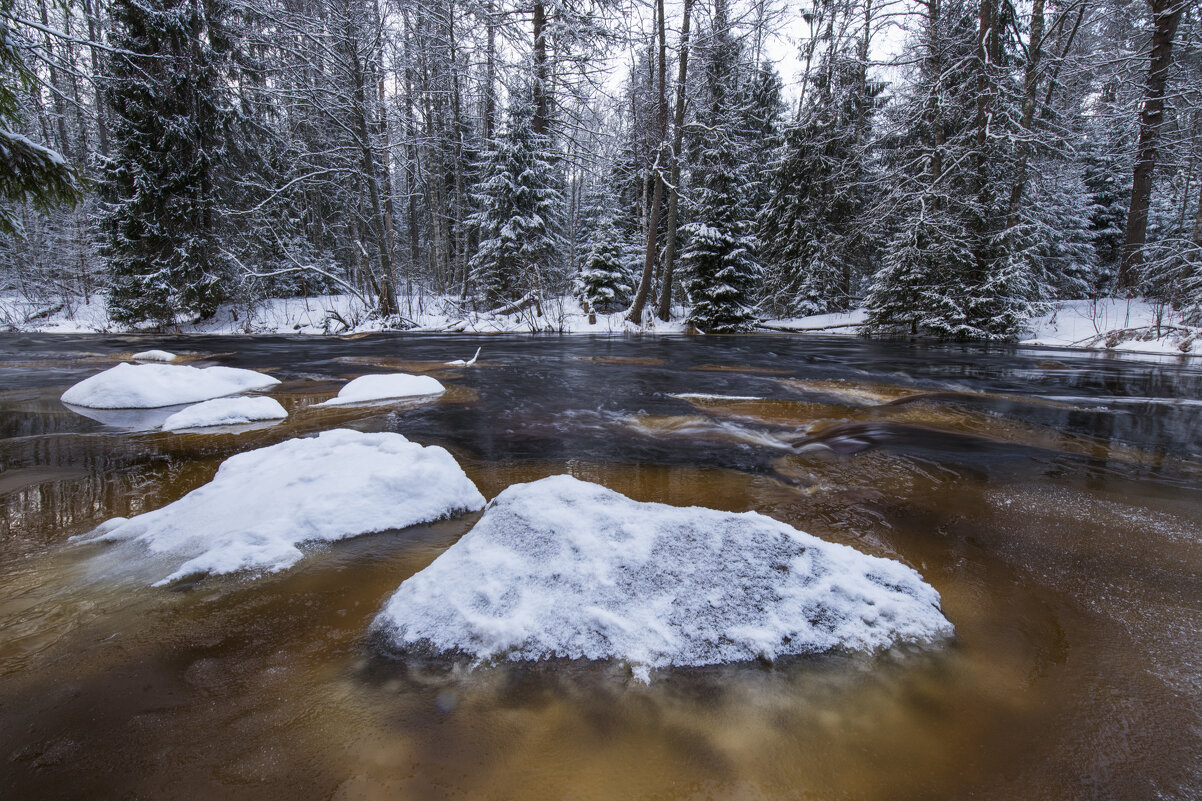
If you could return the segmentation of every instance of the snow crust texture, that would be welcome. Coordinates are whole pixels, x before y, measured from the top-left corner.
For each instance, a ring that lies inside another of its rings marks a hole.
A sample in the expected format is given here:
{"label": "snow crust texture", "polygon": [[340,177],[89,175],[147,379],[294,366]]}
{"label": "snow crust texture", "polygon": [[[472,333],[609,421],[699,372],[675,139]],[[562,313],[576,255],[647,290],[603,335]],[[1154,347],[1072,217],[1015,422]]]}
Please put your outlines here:
{"label": "snow crust texture", "polygon": [[173,431],[184,429],[243,424],[254,421],[285,419],[288,413],[276,399],[264,396],[250,397],[218,398],[190,406],[168,417],[162,425],[162,430]]}
{"label": "snow crust texture", "polygon": [[322,406],[334,406],[377,401],[408,397],[441,394],[446,388],[438,381],[432,377],[401,373],[389,374],[365,375],[352,380],[342,387],[336,397],[317,405]]}
{"label": "snow crust texture", "polygon": [[171,504],[132,518],[116,518],[103,524],[84,539],[138,542],[152,553],[183,559],[177,568],[155,585],[160,585],[195,574],[220,574],[244,570],[279,571],[302,559],[299,543],[329,541],[441,519],[482,508],[485,500],[451,455],[443,447],[418,445],[395,433],[368,434],[339,428],[313,438],[295,439],[230,457],[223,462],[212,481]]}
{"label": "snow crust texture", "polygon": [[63,402],[85,407],[107,409],[130,408],[150,408],[197,402],[256,389],[262,389],[280,383],[276,378],[251,370],[218,366],[202,368],[181,365],[123,363],[75,384],[60,396]]}
{"label": "snow crust texture", "polygon": [[614,659],[627,661],[644,678],[652,668],[711,665],[834,651],[877,651],[898,643],[935,641],[952,635],[953,627],[941,612],[938,592],[909,567],[819,539],[755,512],[736,514],[701,508],[637,502],[607,488],[565,476],[511,486],[495,498],[473,529],[426,568],[403,583],[373,623],[401,650],[471,655],[478,660]]}

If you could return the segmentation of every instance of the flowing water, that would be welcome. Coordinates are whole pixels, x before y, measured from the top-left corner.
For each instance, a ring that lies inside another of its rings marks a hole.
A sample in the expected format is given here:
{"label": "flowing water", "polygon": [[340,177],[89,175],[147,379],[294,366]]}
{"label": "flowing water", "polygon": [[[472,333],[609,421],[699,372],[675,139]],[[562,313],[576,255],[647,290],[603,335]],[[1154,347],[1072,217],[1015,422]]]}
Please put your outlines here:
{"label": "flowing water", "polygon": [[[1202,797],[1202,366],[1177,360],[974,347],[882,344],[835,338],[372,337],[355,339],[81,337],[5,335],[0,344],[0,798],[444,799],[1130,799]],[[369,623],[392,591],[470,529],[476,515],[312,548],[298,567],[275,575],[206,578],[155,590],[152,573],[122,549],[68,542],[111,517],[158,508],[206,482],[229,454],[338,426],[392,432],[449,449],[488,498],[513,483],[565,472],[640,499],[765,513],[824,538],[905,561],[937,588],[958,636],[940,647],[866,657],[837,656],[657,674],[644,686],[619,665],[500,666],[449,674],[379,656],[367,634]],[[151,346],[189,355],[193,362],[267,370],[284,382],[271,391],[293,414],[284,423],[201,433],[157,433],[165,412],[102,412],[64,407],[57,398],[71,384]],[[433,374],[450,390],[437,401],[321,410],[308,408],[357,374],[399,370]],[[480,347],[484,350],[470,369],[444,366]]]}

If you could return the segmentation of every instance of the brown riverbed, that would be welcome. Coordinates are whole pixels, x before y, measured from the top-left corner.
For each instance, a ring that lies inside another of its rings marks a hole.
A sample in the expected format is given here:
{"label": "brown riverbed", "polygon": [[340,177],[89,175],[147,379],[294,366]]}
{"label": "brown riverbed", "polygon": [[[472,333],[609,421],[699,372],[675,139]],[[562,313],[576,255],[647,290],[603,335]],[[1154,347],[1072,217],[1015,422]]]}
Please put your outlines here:
{"label": "brown riverbed", "polygon": [[[669,339],[371,337],[359,340],[11,336],[0,345],[0,798],[488,799],[962,799],[1199,798],[1202,782],[1202,369],[1174,361],[784,337]],[[475,517],[371,535],[312,550],[296,568],[274,575],[207,578],[155,590],[152,575],[124,550],[68,542],[108,518],[160,507],[206,482],[227,455],[337,426],[392,431],[449,448],[488,498],[511,484],[565,471],[644,500],[766,513],[818,536],[906,562],[938,589],[957,638],[934,648],[654,674],[650,686],[633,681],[624,665],[499,666],[450,675],[377,655],[365,633],[387,596],[468,530]],[[154,347],[200,355],[200,362],[270,370],[284,382],[272,392],[293,414],[282,425],[210,433],[157,434],[149,417],[93,419],[64,408],[56,399],[67,386],[105,367],[104,357]],[[451,390],[437,401],[321,411],[310,408],[351,376],[400,364],[426,364]],[[482,344],[478,365],[441,372],[439,362],[469,357]]]}

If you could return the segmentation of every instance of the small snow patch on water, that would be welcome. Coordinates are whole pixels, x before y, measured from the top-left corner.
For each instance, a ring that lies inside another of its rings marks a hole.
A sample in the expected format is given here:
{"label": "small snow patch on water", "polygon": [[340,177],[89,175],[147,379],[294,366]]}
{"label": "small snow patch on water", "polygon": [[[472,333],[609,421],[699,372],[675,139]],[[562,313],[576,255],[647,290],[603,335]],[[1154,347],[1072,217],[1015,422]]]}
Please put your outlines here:
{"label": "small snow patch on water", "polygon": [[317,406],[335,406],[388,400],[409,397],[435,395],[445,392],[445,387],[437,380],[429,376],[422,376],[403,373],[367,375],[353,379],[343,386],[336,397],[319,404]]}
{"label": "small snow patch on water", "polygon": [[161,426],[163,430],[174,431],[183,429],[235,425],[256,421],[285,419],[288,413],[277,400],[264,396],[254,397],[219,398],[190,406],[168,417]]}

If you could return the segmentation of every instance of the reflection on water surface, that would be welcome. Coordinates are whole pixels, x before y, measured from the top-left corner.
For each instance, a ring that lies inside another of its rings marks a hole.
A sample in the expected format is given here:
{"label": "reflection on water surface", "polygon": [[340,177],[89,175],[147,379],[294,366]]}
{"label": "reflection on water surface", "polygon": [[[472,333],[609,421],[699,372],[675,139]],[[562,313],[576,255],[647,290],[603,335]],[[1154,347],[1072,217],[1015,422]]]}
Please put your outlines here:
{"label": "reflection on water surface", "polygon": [[[371,337],[353,340],[11,336],[0,339],[0,796],[8,798],[204,798],[959,799],[1195,798],[1202,794],[1202,492],[1201,407],[1202,369],[1172,362],[789,337],[643,340],[535,337]],[[677,672],[640,686],[622,665],[503,666],[452,674],[381,658],[364,636],[385,598],[470,528],[475,516],[312,548],[296,568],[274,576],[209,578],[155,591],[144,566],[104,546],[67,543],[109,517],[158,508],[206,482],[227,455],[336,426],[392,431],[450,449],[488,498],[515,483],[566,472],[642,500],[764,512],[818,536],[907,562],[939,590],[958,637],[947,648],[864,657],[843,656]],[[151,348],[210,355],[216,364],[271,370],[290,419],[270,428],[165,435],[145,425],[77,415],[56,401],[66,387],[129,353]],[[418,368],[436,372],[449,391],[434,401],[313,410],[353,374]],[[481,361],[468,370],[440,367],[482,345]]]}

